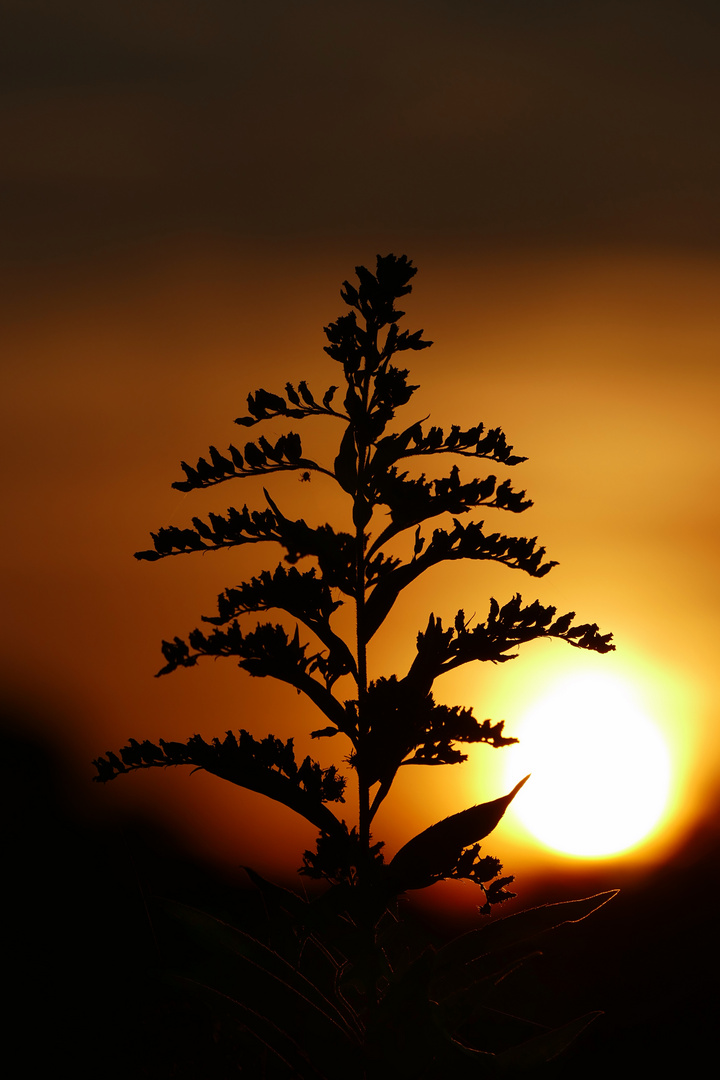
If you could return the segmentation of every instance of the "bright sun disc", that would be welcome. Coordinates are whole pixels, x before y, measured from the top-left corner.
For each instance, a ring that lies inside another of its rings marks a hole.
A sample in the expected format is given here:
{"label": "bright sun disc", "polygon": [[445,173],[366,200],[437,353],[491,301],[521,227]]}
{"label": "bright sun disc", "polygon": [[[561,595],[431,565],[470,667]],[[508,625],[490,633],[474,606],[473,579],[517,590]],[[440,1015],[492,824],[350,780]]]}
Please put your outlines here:
{"label": "bright sun disc", "polygon": [[512,806],[513,813],[534,836],[549,848],[578,856],[605,856],[626,850],[644,839],[659,822],[668,799],[671,775],[669,751],[659,729],[644,712],[628,683],[613,677],[584,675],[561,680],[525,714],[513,734],[521,740],[511,753],[513,777],[532,774]]}

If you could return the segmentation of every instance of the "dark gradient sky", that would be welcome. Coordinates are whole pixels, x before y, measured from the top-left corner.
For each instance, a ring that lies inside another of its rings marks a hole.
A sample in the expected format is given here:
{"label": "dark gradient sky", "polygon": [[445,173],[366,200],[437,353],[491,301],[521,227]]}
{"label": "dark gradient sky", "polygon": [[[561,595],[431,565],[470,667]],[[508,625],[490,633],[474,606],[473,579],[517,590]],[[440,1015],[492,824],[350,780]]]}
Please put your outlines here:
{"label": "dark gradient sky", "polygon": [[474,2],[273,2],[261,5],[230,0],[134,0],[123,2],[5,0],[0,41],[3,259],[25,261],[194,232],[224,240],[356,237],[400,229],[415,236],[488,245],[648,244],[708,250],[720,243],[718,120],[720,81],[717,53],[720,14],[717,3],[621,0]]}

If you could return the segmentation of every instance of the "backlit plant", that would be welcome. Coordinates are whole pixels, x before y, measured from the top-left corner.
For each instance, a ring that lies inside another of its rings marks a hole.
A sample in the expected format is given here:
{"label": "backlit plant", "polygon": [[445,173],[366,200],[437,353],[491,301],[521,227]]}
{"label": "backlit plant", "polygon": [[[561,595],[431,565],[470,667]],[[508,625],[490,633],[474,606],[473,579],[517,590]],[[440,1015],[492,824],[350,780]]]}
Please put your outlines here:
{"label": "backlit plant", "polygon": [[[285,804],[319,830],[315,850],[305,852],[300,873],[331,883],[325,894],[311,903],[248,872],[295,945],[282,951],[198,912],[174,908],[188,930],[227,949],[232,961],[214,968],[213,992],[275,1060],[274,1068],[305,1076],[435,1076],[450,1066],[461,1075],[493,1075],[554,1056],[587,1023],[588,1017],[497,1054],[477,1043],[488,1036],[480,1018],[488,990],[505,974],[511,949],[547,927],[584,917],[612,894],[529,911],[484,926],[438,949],[404,951],[393,945],[398,895],[452,877],[476,884],[483,915],[512,895],[498,859],[481,851],[480,842],[493,830],[524,781],[500,799],[463,809],[411,838],[388,862],[372,824],[401,767],[461,764],[468,744],[484,743],[497,749],[517,740],[504,734],[503,723],[477,719],[470,708],[435,703],[432,686],[440,675],[473,662],[503,663],[516,657],[519,646],[547,637],[602,654],[612,649],[610,634],[516,594],[503,604],[491,599],[484,620],[470,621],[463,612],[431,614],[417,636],[414,658],[402,676],[373,676],[367,662],[369,643],[393,612],[402,592],[433,566],[457,559],[487,560],[540,579],[555,565],[537,541],[489,530],[472,512],[522,514],[532,501],[494,474],[463,480],[457,458],[503,470],[522,463],[499,428],[430,426],[414,417],[407,426],[395,424],[398,411],[409,407],[416,388],[396,361],[399,354],[429,348],[422,331],[400,331],[396,301],[410,293],[415,269],[406,257],[378,257],[375,273],[357,266],[357,286],[345,281],[341,295],[349,311],[324,329],[339,383],[318,394],[304,382],[250,393],[240,427],[325,416],[343,428],[334,460],[323,463],[305,455],[299,433],[288,431],[273,443],[263,436],[222,452],[214,446],[172,486],[184,493],[243,478],[294,470],[305,481],[317,473],[333,479],[352,505],[352,532],[290,518],[265,490],[265,508],[194,517],[190,526],[160,528],[141,561],[271,541],[284,550],[283,563],[219,594],[216,614],[203,617],[205,628],[163,643],[164,675],[208,657],[230,657],[251,676],[278,678],[308,696],[323,718],[312,738],[339,740],[358,790],[359,819],[347,822],[342,812],[347,778],[337,767],[295,758],[293,741],[229,730],[208,742],[196,733],[185,742],[137,740],[95,761],[100,782],[137,769],[188,764]],[[411,475],[413,462],[442,455],[456,459],[445,476]],[[353,609],[356,636],[346,641],[333,618],[343,604]],[[286,614],[292,625],[264,621],[247,630],[244,617],[273,609]],[[394,540],[407,535],[409,556],[401,558]],[[325,957],[325,975],[317,972],[319,955]]]}

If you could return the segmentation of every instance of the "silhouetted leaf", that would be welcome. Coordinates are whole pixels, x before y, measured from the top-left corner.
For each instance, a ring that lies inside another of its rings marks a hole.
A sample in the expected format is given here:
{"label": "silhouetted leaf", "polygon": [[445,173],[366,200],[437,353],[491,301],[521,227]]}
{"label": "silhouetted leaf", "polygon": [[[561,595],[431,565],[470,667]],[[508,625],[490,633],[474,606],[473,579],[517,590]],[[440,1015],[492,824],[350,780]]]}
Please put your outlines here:
{"label": "silhouetted leaf", "polygon": [[341,442],[339,451],[334,463],[334,473],[341,487],[350,494],[354,494],[357,486],[357,451],[355,443],[355,435],[352,426],[348,426]]}
{"label": "silhouetted leaf", "polygon": [[315,406],[315,401],[310,391],[307,386],[307,383],[303,380],[298,385],[298,390],[305,404],[309,406]]}
{"label": "silhouetted leaf", "polygon": [[231,444],[229,447],[231,458],[236,469],[243,470],[244,466],[244,459],[235,446]]}
{"label": "silhouetted leaf", "polygon": [[504,814],[507,807],[529,777],[524,777],[508,795],[484,804],[478,805],[444,819],[416,836],[401,848],[390,863],[388,869],[402,890],[408,889],[423,888],[451,874],[464,848],[482,839],[496,827]]}
{"label": "silhouetted leaf", "polygon": [[613,889],[585,898],[544,905],[511,915],[460,936],[438,950],[434,962],[434,969],[439,972],[451,969],[457,965],[468,965],[484,957],[513,947],[533,939],[540,934],[564,924],[581,921],[617,895],[619,890]]}
{"label": "silhouetted leaf", "polygon": [[194,908],[171,901],[163,901],[163,907],[200,949],[199,976],[212,980],[211,984],[199,981],[199,985],[217,993],[242,1007],[242,1021],[268,1045],[268,1035],[279,1039],[281,1060],[286,1060],[291,1052],[296,1063],[301,1063],[304,1076],[311,1067],[309,1075],[332,1076],[338,1059],[347,1065],[349,1076],[361,1077],[352,1058],[359,1046],[357,1033],[339,1008],[311,982],[274,952],[250,935]]}
{"label": "silhouetted leaf", "polygon": [[585,1014],[576,1020],[544,1033],[502,1052],[497,1057],[497,1064],[500,1076],[528,1071],[556,1057],[574,1041],[590,1023],[603,1014],[599,1011],[594,1011]]}
{"label": "silhouetted leaf", "polygon": [[234,1030],[237,1041],[242,1045],[255,1040],[271,1058],[292,1076],[302,1077],[306,1080],[332,1080],[332,1074],[319,1071],[309,1059],[299,1040],[291,1038],[282,1028],[267,1017],[259,1014],[247,1004],[198,979],[177,973],[168,973],[165,977],[169,983],[178,984],[183,990],[202,1002],[216,1019],[222,1018],[219,1026],[222,1032]]}
{"label": "silhouetted leaf", "polygon": [[[457,1032],[465,1025],[482,1017],[487,1007],[492,1009],[492,1000],[498,984],[519,969],[529,960],[541,957],[542,953],[535,951],[524,956],[496,963],[491,971],[467,981],[461,981],[458,988],[439,983],[438,979],[431,979],[428,992],[432,999],[438,1002],[446,1027],[453,1032]],[[462,975],[467,971],[463,966]]]}

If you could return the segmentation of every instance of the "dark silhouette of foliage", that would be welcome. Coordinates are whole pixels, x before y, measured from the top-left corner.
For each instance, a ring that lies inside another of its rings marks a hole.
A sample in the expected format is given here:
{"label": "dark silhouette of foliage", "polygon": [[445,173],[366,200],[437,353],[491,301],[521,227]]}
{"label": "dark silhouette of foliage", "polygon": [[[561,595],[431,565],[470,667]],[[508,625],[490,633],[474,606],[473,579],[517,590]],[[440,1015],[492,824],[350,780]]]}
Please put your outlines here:
{"label": "dark silhouette of foliage", "polygon": [[[249,872],[277,918],[291,926],[294,939],[324,950],[330,974],[325,988],[304,975],[301,953],[285,959],[255,940],[198,912],[175,907],[174,917],[233,956],[236,963],[212,990],[198,977],[194,985],[236,1007],[235,1019],[296,1076],[436,1076],[451,1068],[457,1075],[501,1075],[557,1053],[588,1021],[588,1017],[498,1056],[457,1040],[457,1028],[473,1015],[507,968],[501,952],[520,935],[532,936],[571,911],[581,918],[610,897],[607,893],[547,915],[544,908],[492,924],[439,951],[391,960],[386,925],[397,895],[452,877],[478,886],[483,914],[514,895],[497,857],[481,853],[480,842],[494,829],[525,779],[504,797],[462,810],[409,839],[388,864],[370,834],[373,821],[401,766],[448,765],[465,761],[464,746],[481,742],[498,749],[517,740],[504,734],[503,721],[477,720],[470,708],[435,704],[432,690],[438,676],[473,661],[508,662],[527,643],[547,637],[602,654],[612,649],[611,636],[537,601],[524,605],[519,592],[501,606],[493,597],[484,621],[472,621],[460,609],[447,627],[433,611],[417,636],[415,656],[404,676],[370,678],[366,649],[404,590],[432,566],[459,559],[491,561],[539,579],[555,567],[538,541],[486,529],[483,521],[459,519],[477,510],[522,514],[532,501],[494,474],[463,480],[456,461],[444,477],[409,476],[404,463],[444,454],[510,469],[522,462],[499,429],[424,426],[425,420],[395,431],[390,426],[418,388],[395,362],[400,354],[430,347],[422,332],[399,331],[397,301],[410,293],[415,269],[407,257],[378,257],[375,273],[357,266],[358,285],[344,282],[341,295],[350,311],[325,328],[328,354],[339,366],[338,384],[315,396],[304,380],[277,393],[262,389],[250,394],[238,425],[249,428],[268,420],[329,416],[343,427],[332,465],[305,456],[300,436],[291,430],[272,443],[263,436],[222,453],[214,446],[172,486],[185,493],[236,479],[294,470],[305,483],[316,472],[333,479],[351,501],[354,533],[287,517],[265,489],[265,510],[233,509],[152,533],[153,547],[135,554],[141,561],[270,541],[281,545],[284,563],[218,595],[217,614],[202,617],[208,628],[163,642],[163,675],[207,657],[231,657],[251,676],[281,679],[309,697],[325,718],[312,738],[346,737],[359,795],[359,820],[351,826],[327,804],[344,803],[345,777],[309,759],[296,763],[292,742],[229,732],[207,744],[198,734],[184,742],[136,742],[94,761],[100,782],[137,769],[189,764],[281,802],[303,816],[320,830],[315,852],[306,851],[301,873],[330,882],[326,894],[310,904]],[[356,638],[347,642],[331,625],[336,610],[349,603],[355,611]],[[293,629],[268,621],[243,630],[240,619],[273,609],[295,621]],[[402,533],[412,536],[412,554],[404,559],[387,546]],[[450,521],[428,530],[429,521],[449,515]],[[346,699],[336,692],[350,680],[353,689]]]}

